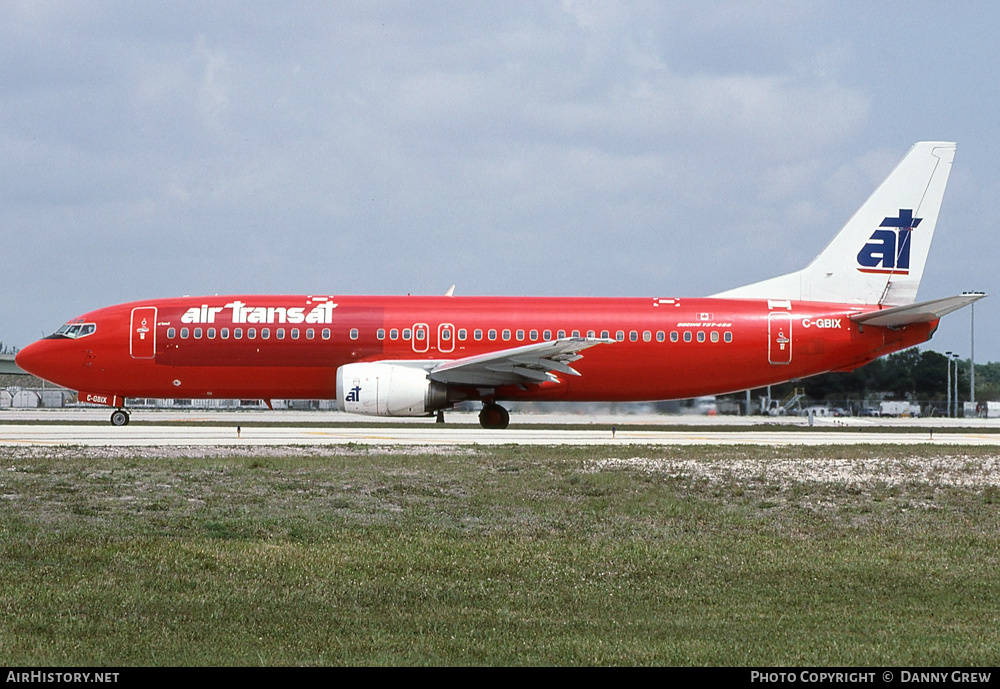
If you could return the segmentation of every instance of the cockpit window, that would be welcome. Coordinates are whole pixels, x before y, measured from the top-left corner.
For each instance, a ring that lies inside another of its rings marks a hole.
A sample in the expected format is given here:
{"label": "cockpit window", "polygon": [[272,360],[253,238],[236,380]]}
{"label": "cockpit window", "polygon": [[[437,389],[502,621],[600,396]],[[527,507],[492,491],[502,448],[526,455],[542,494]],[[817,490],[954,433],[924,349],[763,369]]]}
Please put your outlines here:
{"label": "cockpit window", "polygon": [[96,324],[92,323],[67,323],[56,331],[51,337],[55,338],[78,339],[93,334],[96,330]]}

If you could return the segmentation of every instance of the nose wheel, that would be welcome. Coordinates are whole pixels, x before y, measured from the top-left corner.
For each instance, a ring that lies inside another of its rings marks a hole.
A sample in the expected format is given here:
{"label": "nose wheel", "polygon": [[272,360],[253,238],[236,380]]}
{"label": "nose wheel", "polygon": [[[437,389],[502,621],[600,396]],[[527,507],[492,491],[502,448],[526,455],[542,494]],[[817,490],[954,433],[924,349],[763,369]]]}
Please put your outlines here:
{"label": "nose wheel", "polygon": [[479,421],[482,428],[487,429],[506,429],[509,424],[509,412],[501,406],[495,403],[485,403],[479,415]]}
{"label": "nose wheel", "polygon": [[130,418],[129,413],[123,409],[118,409],[111,414],[110,420],[112,425],[117,426],[123,426],[128,425]]}

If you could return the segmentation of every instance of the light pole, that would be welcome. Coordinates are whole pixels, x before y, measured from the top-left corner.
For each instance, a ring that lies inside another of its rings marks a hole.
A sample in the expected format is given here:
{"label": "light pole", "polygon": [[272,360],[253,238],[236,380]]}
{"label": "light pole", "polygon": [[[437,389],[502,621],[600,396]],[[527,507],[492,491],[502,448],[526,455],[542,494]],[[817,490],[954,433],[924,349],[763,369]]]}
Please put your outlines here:
{"label": "light pole", "polygon": [[975,323],[974,314],[974,301],[970,306],[971,310],[970,321],[970,404],[975,407],[975,373],[974,332]]}
{"label": "light pole", "polygon": [[952,352],[947,350],[946,355],[947,378],[946,387],[947,402],[946,403],[946,416],[951,417],[951,366]]}
{"label": "light pole", "polygon": [[958,418],[958,367],[960,356],[956,352],[952,355],[954,363],[954,395],[953,393],[954,411],[953,418]]}

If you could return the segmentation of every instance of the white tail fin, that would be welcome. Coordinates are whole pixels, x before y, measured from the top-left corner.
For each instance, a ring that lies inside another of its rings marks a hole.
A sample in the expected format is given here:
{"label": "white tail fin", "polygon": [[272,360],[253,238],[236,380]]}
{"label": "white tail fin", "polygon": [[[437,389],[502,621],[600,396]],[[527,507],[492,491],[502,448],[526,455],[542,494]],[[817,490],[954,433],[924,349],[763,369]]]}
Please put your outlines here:
{"label": "white tail fin", "polygon": [[954,142],[919,142],[913,146],[906,156],[821,253],[805,269],[713,295],[718,298],[765,298],[896,306],[914,303],[936,224],[956,147]]}

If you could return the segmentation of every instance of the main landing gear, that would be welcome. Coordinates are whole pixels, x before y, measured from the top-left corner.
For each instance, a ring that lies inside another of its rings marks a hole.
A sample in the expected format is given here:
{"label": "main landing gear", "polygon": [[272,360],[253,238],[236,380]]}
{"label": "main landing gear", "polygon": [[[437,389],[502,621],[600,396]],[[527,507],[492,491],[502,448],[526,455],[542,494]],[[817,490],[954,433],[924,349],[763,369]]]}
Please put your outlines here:
{"label": "main landing gear", "polygon": [[506,429],[509,424],[509,412],[501,406],[493,402],[485,403],[479,414],[479,421],[482,428],[487,429]]}
{"label": "main landing gear", "polygon": [[110,419],[112,425],[117,426],[123,426],[128,425],[130,418],[129,412],[123,409],[118,409],[112,413]]}

